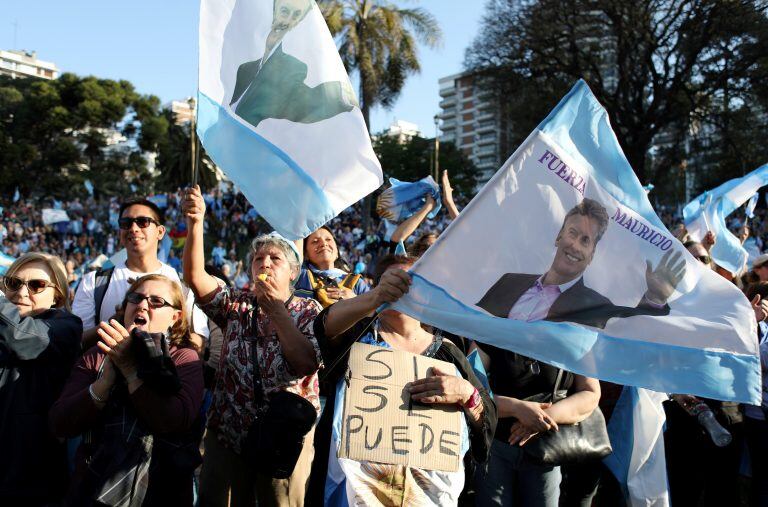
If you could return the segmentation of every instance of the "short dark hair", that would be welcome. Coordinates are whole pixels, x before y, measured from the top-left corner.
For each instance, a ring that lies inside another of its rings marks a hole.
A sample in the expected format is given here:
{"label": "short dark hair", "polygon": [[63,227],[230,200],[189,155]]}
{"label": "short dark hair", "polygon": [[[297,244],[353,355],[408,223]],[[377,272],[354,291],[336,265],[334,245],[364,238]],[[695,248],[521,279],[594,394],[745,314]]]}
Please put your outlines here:
{"label": "short dark hair", "polygon": [[768,295],[768,282],[755,282],[750,284],[747,288],[745,292],[746,297],[751,301],[754,299],[755,295],[760,295],[761,299],[765,299]]}
{"label": "short dark hair", "polygon": [[155,215],[155,219],[162,225],[164,221],[164,214],[160,208],[153,202],[145,198],[132,198],[125,201],[120,205],[119,210],[118,217],[121,218],[125,210],[132,206],[139,205],[145,206],[151,209]]}
{"label": "short dark hair", "polygon": [[419,257],[390,254],[387,254],[380,259],[377,263],[374,272],[374,285],[378,285],[381,277],[386,271],[390,267],[394,265],[400,264],[408,266],[412,266]]}
{"label": "short dark hair", "polygon": [[598,231],[595,243],[599,242],[607,228],[609,219],[605,207],[597,201],[589,198],[584,198],[580,203],[575,206],[565,215],[559,235],[563,231],[565,224],[570,217],[577,215],[586,216],[594,220],[598,227]]}

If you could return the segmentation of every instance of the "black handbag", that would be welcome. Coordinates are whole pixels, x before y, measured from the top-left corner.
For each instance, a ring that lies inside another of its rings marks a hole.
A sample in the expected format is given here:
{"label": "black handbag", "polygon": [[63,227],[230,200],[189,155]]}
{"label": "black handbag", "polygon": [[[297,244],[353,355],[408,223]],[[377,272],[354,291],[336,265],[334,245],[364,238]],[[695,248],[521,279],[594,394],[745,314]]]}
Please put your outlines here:
{"label": "black handbag", "polygon": [[[251,344],[254,383],[254,403],[256,410],[256,418],[250,427],[247,435],[241,446],[243,456],[256,472],[277,479],[288,479],[293,472],[303,448],[305,436],[315,424],[317,413],[312,403],[297,394],[286,391],[279,391],[269,396],[267,410],[261,410],[264,400],[264,393],[257,352],[257,345],[255,339]],[[255,320],[258,313],[254,307],[252,329],[256,329]],[[288,299],[286,305],[292,300]]]}
{"label": "black handbag", "polygon": [[[556,466],[574,464],[601,459],[609,455],[612,451],[604,417],[598,406],[588,417],[579,423],[566,425],[558,425],[559,431],[549,431],[538,435],[521,447],[528,462],[543,466]],[[563,399],[567,396],[567,391],[559,389],[565,371],[559,369],[552,393],[543,393],[525,399],[525,401],[532,401],[542,403],[550,402],[554,403]]]}

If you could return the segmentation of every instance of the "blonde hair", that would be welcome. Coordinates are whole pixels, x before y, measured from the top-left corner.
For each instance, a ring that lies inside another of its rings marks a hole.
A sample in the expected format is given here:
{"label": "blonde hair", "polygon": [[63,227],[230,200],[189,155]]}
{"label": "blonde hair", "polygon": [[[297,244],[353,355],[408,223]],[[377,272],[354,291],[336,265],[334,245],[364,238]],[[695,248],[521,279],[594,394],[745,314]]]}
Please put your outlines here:
{"label": "blonde hair", "polygon": [[68,276],[63,262],[56,256],[39,252],[31,252],[23,255],[13,262],[4,275],[6,277],[13,277],[21,268],[30,263],[37,262],[45,264],[48,269],[53,276],[51,281],[54,285],[58,293],[55,297],[54,304],[56,308],[63,308],[70,312],[71,310],[68,294]]}
{"label": "blonde hair", "polygon": [[[175,308],[181,312],[181,316],[173,325],[170,330],[169,343],[175,345],[180,348],[191,348],[197,350],[196,346],[191,340],[189,327],[183,292],[180,284],[164,275],[160,274],[149,274],[139,278],[131,284],[126,293],[127,294],[135,291],[144,283],[148,281],[158,281],[165,282],[170,289],[172,298],[170,302]],[[122,305],[124,311],[128,301],[124,298]]]}

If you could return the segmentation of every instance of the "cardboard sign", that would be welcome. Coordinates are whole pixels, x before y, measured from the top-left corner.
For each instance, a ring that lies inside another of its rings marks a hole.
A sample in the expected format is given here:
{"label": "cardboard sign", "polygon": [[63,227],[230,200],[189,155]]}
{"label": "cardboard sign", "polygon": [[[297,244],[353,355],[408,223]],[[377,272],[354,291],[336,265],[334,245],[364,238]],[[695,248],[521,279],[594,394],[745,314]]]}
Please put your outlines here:
{"label": "cardboard sign", "polygon": [[437,405],[414,402],[404,387],[408,382],[427,377],[432,366],[439,366],[442,371],[455,371],[455,365],[446,362],[406,352],[357,343],[351,349],[342,427],[341,443],[338,454],[340,458],[410,466],[428,470],[457,471],[461,457],[462,414],[457,405]]}

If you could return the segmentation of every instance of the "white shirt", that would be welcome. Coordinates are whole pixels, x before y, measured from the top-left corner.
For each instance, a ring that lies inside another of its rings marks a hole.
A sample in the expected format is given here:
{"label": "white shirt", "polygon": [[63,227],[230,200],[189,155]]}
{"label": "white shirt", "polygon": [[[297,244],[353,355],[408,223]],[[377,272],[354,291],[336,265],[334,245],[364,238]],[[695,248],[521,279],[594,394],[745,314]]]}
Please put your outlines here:
{"label": "white shirt", "polygon": [[[103,299],[99,318],[99,322],[105,321],[114,315],[116,306],[122,303],[124,296],[132,281],[149,274],[161,274],[181,284],[181,281],[176,270],[163,262],[158,270],[147,273],[133,272],[122,262],[115,266],[110,282]],[[75,295],[72,305],[72,312],[82,319],[84,330],[90,329],[97,324],[94,320],[95,310],[94,290],[95,286],[95,271],[84,275]],[[199,334],[207,338],[209,334],[206,315],[194,304],[194,295],[187,287],[182,284],[185,295],[187,314],[191,316],[190,324],[194,333]]]}

